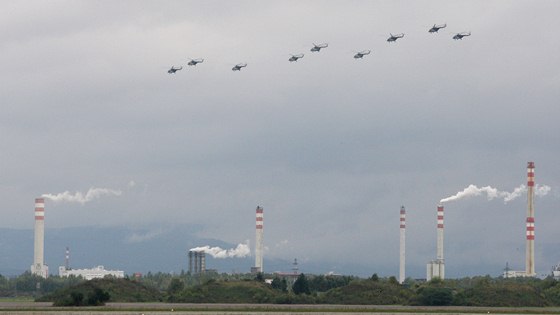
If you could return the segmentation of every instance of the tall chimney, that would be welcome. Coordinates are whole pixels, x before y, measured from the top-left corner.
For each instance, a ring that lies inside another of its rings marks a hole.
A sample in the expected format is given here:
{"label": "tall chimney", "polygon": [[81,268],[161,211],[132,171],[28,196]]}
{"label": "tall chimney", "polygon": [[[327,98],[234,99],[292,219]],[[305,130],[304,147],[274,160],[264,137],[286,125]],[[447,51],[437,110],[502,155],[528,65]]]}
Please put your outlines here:
{"label": "tall chimney", "polygon": [[400,258],[399,279],[399,283],[403,283],[405,279],[405,243],[406,221],[406,213],[405,208],[403,205],[400,210]]}
{"label": "tall chimney", "polygon": [[528,207],[527,207],[526,230],[526,276],[536,276],[534,258],[534,241],[535,237],[534,214],[534,206],[533,202],[534,196],[534,162],[528,162],[527,169],[527,188],[528,186],[527,195]]}
{"label": "tall chimney", "polygon": [[44,204],[44,198],[35,198],[35,218],[34,241],[34,257],[33,264],[31,267],[31,273],[40,276],[44,278],[48,278],[48,267],[44,263]]}
{"label": "tall chimney", "polygon": [[264,272],[263,269],[263,208],[257,205],[256,212],[256,231],[255,254],[255,268],[257,272]]}
{"label": "tall chimney", "polygon": [[202,252],[199,252],[199,273],[202,274],[206,272],[206,262],[205,255],[206,255],[204,251],[200,251]]}
{"label": "tall chimney", "polygon": [[437,260],[443,262],[444,260],[443,248],[444,244],[444,208],[442,205],[438,205],[437,210]]}
{"label": "tall chimney", "polygon": [[436,259],[429,262],[427,266],[427,281],[430,281],[434,278],[445,279],[445,264],[443,252],[444,228],[444,209],[442,205],[438,205],[437,208],[437,255]]}
{"label": "tall chimney", "polygon": [[194,273],[196,274],[200,273],[199,264],[199,256],[200,252],[196,251],[194,253]]}
{"label": "tall chimney", "polygon": [[70,258],[70,252],[69,247],[66,247],[65,258],[65,268],[66,270],[70,270],[69,260]]}

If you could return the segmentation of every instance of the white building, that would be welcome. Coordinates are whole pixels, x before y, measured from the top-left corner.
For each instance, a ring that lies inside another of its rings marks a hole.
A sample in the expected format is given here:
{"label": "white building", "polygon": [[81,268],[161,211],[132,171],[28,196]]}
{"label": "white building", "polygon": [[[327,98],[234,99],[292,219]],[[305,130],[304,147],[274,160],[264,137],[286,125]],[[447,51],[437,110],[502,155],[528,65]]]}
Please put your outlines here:
{"label": "white building", "polygon": [[554,267],[552,273],[553,273],[553,277],[557,280],[560,280],[560,263]]}
{"label": "white building", "polygon": [[526,271],[520,271],[510,270],[506,270],[505,272],[504,270],[503,277],[506,278],[513,278],[524,277],[528,277]]}
{"label": "white building", "polygon": [[90,280],[96,278],[103,278],[106,276],[112,276],[118,278],[124,278],[124,271],[116,270],[105,270],[103,265],[102,265],[89,269],[68,269],[64,266],[59,266],[59,276],[62,277],[76,276],[80,276],[87,280]]}
{"label": "white building", "polygon": [[427,265],[427,274],[426,281],[430,281],[435,278],[440,278],[438,279],[444,280],[445,278],[445,264],[443,260],[436,260],[429,262]]}

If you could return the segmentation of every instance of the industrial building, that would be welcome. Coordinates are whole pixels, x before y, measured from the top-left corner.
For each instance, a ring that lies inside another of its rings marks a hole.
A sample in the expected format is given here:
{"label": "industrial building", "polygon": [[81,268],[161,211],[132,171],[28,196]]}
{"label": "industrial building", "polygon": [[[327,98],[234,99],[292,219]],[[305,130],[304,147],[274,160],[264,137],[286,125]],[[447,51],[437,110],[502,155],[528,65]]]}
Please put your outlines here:
{"label": "industrial building", "polygon": [[560,262],[559,264],[554,267],[553,266],[552,274],[555,280],[560,280]]}
{"label": "industrial building", "polygon": [[257,205],[256,212],[256,231],[255,254],[255,266],[251,270],[252,273],[264,272],[263,265],[263,222],[264,224],[263,217],[263,208]]}
{"label": "industrial building", "polygon": [[47,278],[49,274],[48,270],[48,266],[44,264],[44,233],[45,203],[44,198],[35,198],[35,209],[34,213],[35,217],[34,238],[34,256],[33,263],[30,268],[32,274],[45,278]]}
{"label": "industrial building", "polygon": [[188,269],[190,274],[193,275],[198,274],[202,274],[206,272],[206,264],[205,257],[206,255],[204,251],[196,251],[190,250],[188,253],[189,262]]}
{"label": "industrial building", "polygon": [[437,210],[437,256],[435,260],[430,261],[427,265],[427,273],[426,280],[429,281],[434,278],[445,279],[445,266],[443,246],[444,246],[444,208],[442,205],[438,205]]}
{"label": "industrial building", "polygon": [[59,266],[59,277],[67,277],[71,276],[80,277],[84,278],[85,280],[89,280],[97,278],[103,278],[106,276],[110,276],[118,278],[124,278],[124,271],[116,270],[105,270],[104,266],[100,265],[89,269],[72,269],[70,266],[70,249],[66,246],[65,257],[65,266]]}
{"label": "industrial building", "polygon": [[104,266],[100,265],[89,269],[69,269],[65,266],[59,266],[59,276],[62,277],[76,276],[77,277],[82,276],[85,280],[89,280],[97,278],[103,278],[107,276],[110,276],[118,278],[124,278],[124,271],[116,270],[105,270]]}

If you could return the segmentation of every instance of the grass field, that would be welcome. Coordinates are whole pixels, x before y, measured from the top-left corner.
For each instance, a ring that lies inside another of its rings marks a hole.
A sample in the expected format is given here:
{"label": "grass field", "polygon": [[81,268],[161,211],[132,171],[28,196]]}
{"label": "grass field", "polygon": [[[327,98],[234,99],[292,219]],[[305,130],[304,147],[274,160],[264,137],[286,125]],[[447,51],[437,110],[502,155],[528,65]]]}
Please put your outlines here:
{"label": "grass field", "polygon": [[133,314],[137,315],[142,314],[204,314],[208,315],[227,314],[262,314],[273,315],[296,314],[381,314],[385,315],[392,314],[556,314],[560,314],[560,308],[512,308],[464,307],[432,307],[410,306],[383,306],[361,305],[283,305],[261,304],[185,304],[163,303],[110,303],[102,307],[85,307],[81,308],[75,307],[52,307],[50,303],[38,303],[26,301],[10,301],[0,300],[0,314],[82,314],[115,314],[124,315]]}

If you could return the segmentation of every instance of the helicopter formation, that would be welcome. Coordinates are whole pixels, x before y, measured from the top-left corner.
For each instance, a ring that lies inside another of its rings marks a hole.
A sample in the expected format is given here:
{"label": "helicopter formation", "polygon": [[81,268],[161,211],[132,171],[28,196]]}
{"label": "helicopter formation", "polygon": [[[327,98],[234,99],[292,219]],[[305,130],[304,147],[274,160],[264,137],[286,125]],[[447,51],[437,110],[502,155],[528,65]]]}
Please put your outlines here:
{"label": "helicopter formation", "polygon": [[[402,38],[406,35],[404,33],[394,34],[390,33],[386,41],[390,43],[396,43],[397,40]],[[437,33],[442,29],[447,27],[447,23],[443,24],[435,24],[427,31],[432,34]],[[309,50],[313,53],[322,51],[320,50],[328,47],[328,43],[323,43],[317,44],[313,43],[313,47]],[[353,57],[355,59],[363,59],[367,55],[371,54],[371,50],[364,50],[355,53]],[[452,39],[455,40],[462,40],[464,37],[471,36],[471,32],[462,32],[458,33],[455,33]],[[289,62],[296,62],[300,59],[304,57],[303,52],[298,54],[290,54]],[[204,62],[204,58],[198,58],[196,59],[189,59],[188,66],[195,66],[200,63]],[[232,69],[232,71],[241,71],[241,69],[247,66],[247,63],[240,63],[235,65]],[[183,66],[178,67],[172,66],[168,71],[169,74],[174,74],[178,71],[183,69]]]}

